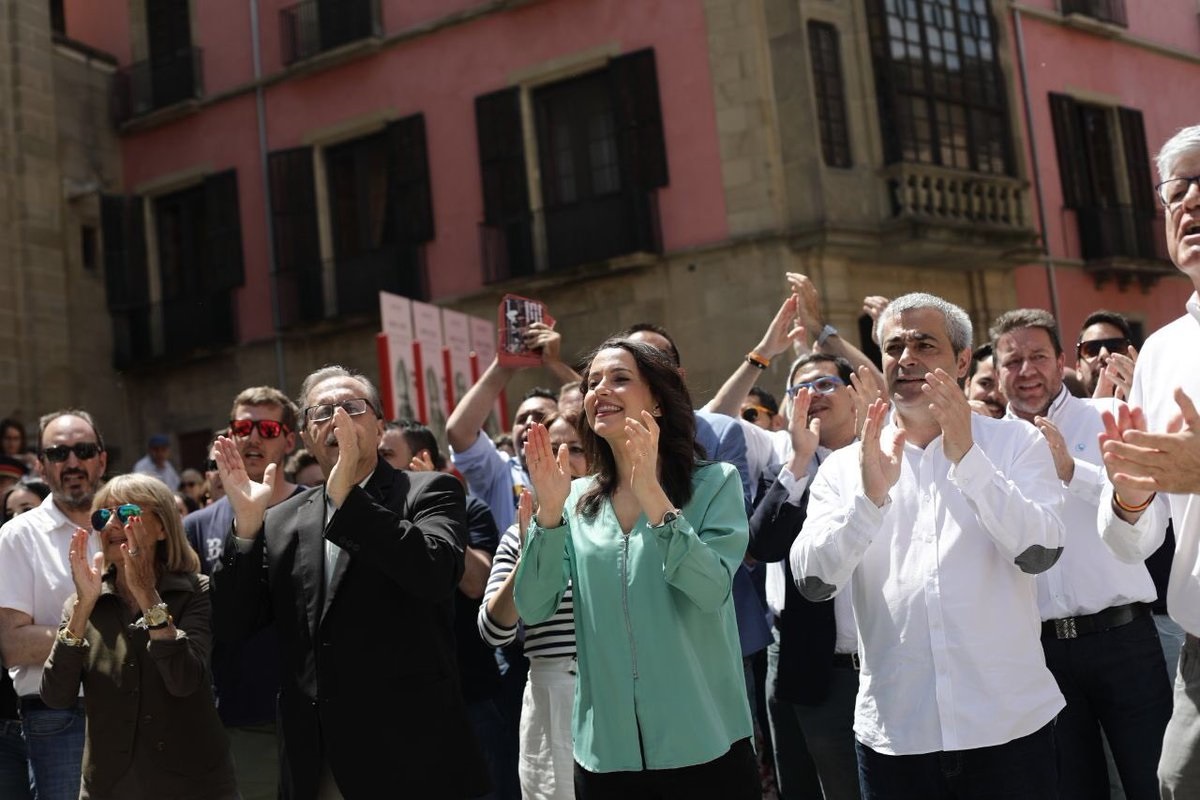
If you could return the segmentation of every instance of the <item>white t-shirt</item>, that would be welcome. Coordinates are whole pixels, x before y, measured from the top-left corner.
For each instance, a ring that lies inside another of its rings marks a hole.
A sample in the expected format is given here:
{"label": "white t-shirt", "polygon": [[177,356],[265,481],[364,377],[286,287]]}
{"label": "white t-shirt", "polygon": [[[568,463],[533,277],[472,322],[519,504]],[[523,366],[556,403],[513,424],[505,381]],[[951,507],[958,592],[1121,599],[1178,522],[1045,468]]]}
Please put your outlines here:
{"label": "white t-shirt", "polygon": [[[58,627],[61,621],[65,602],[75,591],[69,563],[70,542],[77,526],[63,514],[50,495],[38,507],[16,517],[0,528],[0,607],[13,609],[31,616],[35,625]],[[18,695],[39,695],[43,664],[9,666],[9,672]],[[99,550],[98,536],[93,535],[89,540],[89,564],[92,555]]]}

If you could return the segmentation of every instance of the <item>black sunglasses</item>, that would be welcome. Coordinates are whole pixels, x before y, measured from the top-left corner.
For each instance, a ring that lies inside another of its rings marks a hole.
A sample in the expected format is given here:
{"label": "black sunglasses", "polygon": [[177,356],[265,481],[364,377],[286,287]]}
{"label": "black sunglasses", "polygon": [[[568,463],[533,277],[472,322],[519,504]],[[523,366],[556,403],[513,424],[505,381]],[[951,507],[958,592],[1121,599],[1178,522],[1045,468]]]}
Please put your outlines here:
{"label": "black sunglasses", "polygon": [[756,422],[760,414],[764,414],[769,419],[774,413],[762,406],[756,405],[748,405],[741,410],[741,418],[749,422]]}
{"label": "black sunglasses", "polygon": [[282,434],[290,432],[286,425],[278,421],[263,419],[258,420],[241,419],[230,421],[229,427],[233,436],[241,438],[248,438],[256,427],[262,439],[273,439],[278,437]]}
{"label": "black sunglasses", "polygon": [[115,513],[121,525],[127,524],[131,518],[141,515],[142,510],[137,504],[128,503],[112,508],[99,508],[91,515],[91,523],[94,530],[99,531],[104,529]]}
{"label": "black sunglasses", "polygon": [[1131,342],[1125,337],[1113,337],[1077,342],[1077,354],[1086,358],[1094,358],[1099,355],[1102,348],[1107,349],[1109,353],[1125,353]]}
{"label": "black sunglasses", "polygon": [[208,459],[204,465],[204,469],[206,472],[217,471],[218,467],[215,459]]}
{"label": "black sunglasses", "polygon": [[80,442],[73,445],[56,445],[42,449],[42,456],[48,461],[54,463],[66,462],[72,451],[81,462],[95,457],[102,451],[98,444],[90,442]]}

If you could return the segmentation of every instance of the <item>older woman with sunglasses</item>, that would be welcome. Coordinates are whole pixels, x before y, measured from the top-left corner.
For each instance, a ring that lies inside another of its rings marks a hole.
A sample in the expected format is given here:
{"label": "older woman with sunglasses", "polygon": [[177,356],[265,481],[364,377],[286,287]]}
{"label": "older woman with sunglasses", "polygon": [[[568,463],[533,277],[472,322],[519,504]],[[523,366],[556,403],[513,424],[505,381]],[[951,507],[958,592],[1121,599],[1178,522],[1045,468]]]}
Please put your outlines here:
{"label": "older woman with sunglasses", "polygon": [[78,528],[71,542],[69,557],[76,593],[65,605],[64,619],[42,676],[41,697],[51,708],[73,705],[82,681],[87,719],[87,733],[82,770],[81,800],[161,798],[220,800],[239,797],[227,740],[214,706],[209,666],[210,606],[207,578],[198,574],[199,558],[186,542],[170,490],[154,477],[135,474],[116,477],[94,495],[92,525],[100,538],[101,552],[89,560],[89,532]]}

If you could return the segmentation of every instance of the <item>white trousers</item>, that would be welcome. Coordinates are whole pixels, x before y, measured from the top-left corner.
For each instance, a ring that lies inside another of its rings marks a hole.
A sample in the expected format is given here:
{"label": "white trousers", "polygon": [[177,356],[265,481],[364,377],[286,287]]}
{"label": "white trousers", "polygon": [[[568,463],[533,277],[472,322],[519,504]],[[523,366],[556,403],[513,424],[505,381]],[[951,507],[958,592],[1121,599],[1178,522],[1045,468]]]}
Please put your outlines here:
{"label": "white trousers", "polygon": [[519,739],[520,755],[518,768],[523,800],[574,800],[572,719],[576,676],[576,661],[574,657],[530,658],[529,674],[523,697]]}

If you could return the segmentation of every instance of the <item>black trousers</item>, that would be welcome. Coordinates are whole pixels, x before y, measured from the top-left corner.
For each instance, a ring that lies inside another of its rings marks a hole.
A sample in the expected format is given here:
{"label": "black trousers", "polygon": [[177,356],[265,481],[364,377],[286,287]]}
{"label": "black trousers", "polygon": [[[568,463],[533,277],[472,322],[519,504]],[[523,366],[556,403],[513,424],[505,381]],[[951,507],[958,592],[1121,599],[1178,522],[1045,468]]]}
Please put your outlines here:
{"label": "black trousers", "polygon": [[589,772],[576,763],[574,770],[575,800],[761,800],[762,794],[756,759],[749,739],[743,739],[733,744],[728,752],[713,761],[691,766],[669,769],[600,773]]}

